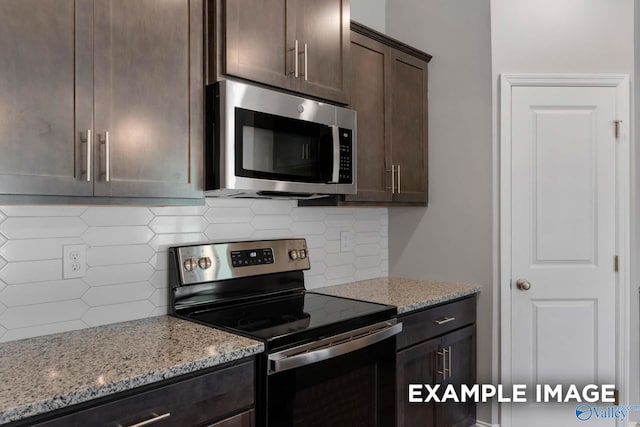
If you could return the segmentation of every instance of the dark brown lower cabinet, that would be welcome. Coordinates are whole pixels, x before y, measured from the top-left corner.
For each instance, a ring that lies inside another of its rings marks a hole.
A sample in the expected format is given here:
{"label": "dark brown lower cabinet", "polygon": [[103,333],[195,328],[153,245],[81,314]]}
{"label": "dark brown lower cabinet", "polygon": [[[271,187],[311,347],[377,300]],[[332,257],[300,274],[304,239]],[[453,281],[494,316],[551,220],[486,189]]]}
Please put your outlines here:
{"label": "dark brown lower cabinet", "polygon": [[252,360],[182,380],[174,381],[169,384],[143,387],[143,391],[129,392],[126,396],[106,398],[93,404],[89,403],[78,409],[68,408],[70,413],[45,415],[46,420],[39,416],[37,420],[28,419],[10,426],[25,425],[43,427],[128,426],[152,425],[156,427],[181,427],[198,426],[221,427],[253,427],[255,423],[254,405],[255,401],[255,375],[254,360]]}
{"label": "dark brown lower cabinet", "polygon": [[[409,403],[409,384],[426,384],[433,386],[440,383],[439,396],[450,383],[458,393],[462,384],[472,385],[476,383],[476,349],[475,298],[472,297],[399,317],[399,321],[409,326],[400,335],[398,341],[397,366],[397,427],[467,427],[475,424],[476,414],[475,403],[433,402]],[[429,395],[423,385],[421,396],[425,398]]]}
{"label": "dark brown lower cabinet", "polygon": [[436,404],[428,403],[408,403],[409,393],[409,384],[416,383],[434,385],[436,381],[436,354],[440,345],[440,339],[433,339],[397,353],[397,366],[396,370],[397,380],[397,426],[435,426]]}

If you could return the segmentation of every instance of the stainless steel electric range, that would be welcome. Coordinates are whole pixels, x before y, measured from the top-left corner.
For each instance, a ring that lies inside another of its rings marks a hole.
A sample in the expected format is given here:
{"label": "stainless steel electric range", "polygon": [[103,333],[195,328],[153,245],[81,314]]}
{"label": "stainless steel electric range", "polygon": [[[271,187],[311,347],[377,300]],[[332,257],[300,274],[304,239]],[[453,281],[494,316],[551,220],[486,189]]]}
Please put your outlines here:
{"label": "stainless steel electric range", "polygon": [[310,268],[310,254],[304,239],[288,239],[204,244],[170,248],[170,293],[172,313],[176,316],[265,342],[266,351],[258,359],[256,407],[258,427],[339,427],[343,426],[382,427],[395,425],[395,335],[403,329],[396,319],[396,307],[310,292],[305,289],[303,271]]}

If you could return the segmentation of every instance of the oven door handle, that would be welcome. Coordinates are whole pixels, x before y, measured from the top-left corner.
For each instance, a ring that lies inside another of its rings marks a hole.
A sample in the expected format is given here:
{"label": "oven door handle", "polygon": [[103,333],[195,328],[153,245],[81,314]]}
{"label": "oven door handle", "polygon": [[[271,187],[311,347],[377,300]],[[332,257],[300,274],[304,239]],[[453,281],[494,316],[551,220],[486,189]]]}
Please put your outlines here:
{"label": "oven door handle", "polygon": [[319,341],[268,355],[268,371],[269,375],[293,369],[329,359],[364,348],[394,336],[402,331],[402,323],[396,323],[395,318],[394,321],[384,322],[368,328],[363,328],[349,333],[326,338]]}
{"label": "oven door handle", "polygon": [[331,181],[328,183],[339,183],[340,159],[340,131],[339,127],[335,125],[331,125],[332,137],[333,162],[332,177]]}

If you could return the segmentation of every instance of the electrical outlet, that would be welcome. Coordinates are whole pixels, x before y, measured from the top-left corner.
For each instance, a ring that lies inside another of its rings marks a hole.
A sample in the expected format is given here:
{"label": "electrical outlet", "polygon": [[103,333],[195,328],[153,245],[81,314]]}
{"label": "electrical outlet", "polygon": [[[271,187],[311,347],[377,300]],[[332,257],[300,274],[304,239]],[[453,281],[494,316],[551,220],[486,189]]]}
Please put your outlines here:
{"label": "electrical outlet", "polygon": [[353,250],[354,234],[352,231],[341,231],[340,234],[341,252],[350,252]]}
{"label": "electrical outlet", "polygon": [[63,276],[65,279],[85,277],[86,272],[86,245],[65,245],[63,248]]}

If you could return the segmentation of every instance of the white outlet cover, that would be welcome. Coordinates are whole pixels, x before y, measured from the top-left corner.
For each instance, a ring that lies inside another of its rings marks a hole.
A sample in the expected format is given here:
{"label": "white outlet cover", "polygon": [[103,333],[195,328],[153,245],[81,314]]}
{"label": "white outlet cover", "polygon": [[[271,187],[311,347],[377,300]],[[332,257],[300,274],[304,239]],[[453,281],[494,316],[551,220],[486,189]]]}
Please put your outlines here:
{"label": "white outlet cover", "polygon": [[351,231],[340,231],[341,252],[349,252],[353,251],[354,241],[354,233]]}
{"label": "white outlet cover", "polygon": [[63,245],[63,279],[80,278],[86,276],[86,257],[87,245]]}

